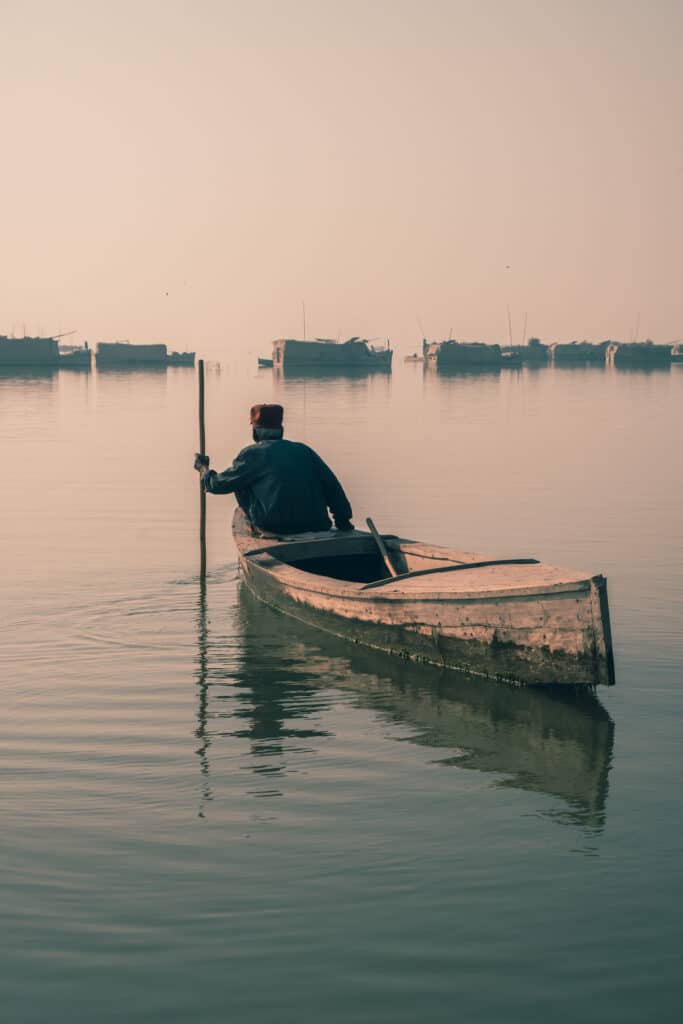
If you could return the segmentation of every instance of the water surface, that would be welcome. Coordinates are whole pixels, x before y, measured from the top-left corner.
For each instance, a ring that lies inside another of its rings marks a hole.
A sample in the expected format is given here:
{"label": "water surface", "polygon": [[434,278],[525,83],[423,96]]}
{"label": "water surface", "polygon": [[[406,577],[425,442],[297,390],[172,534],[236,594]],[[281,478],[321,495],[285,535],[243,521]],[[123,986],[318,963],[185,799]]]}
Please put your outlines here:
{"label": "water surface", "polygon": [[242,588],[228,526],[233,498],[209,498],[209,575],[204,587],[197,578],[196,379],[192,370],[0,376],[0,438],[2,563],[0,676],[4,702],[1,748],[3,950],[1,970],[3,1021],[340,1021],[610,1021],[677,1020],[680,1001],[681,896],[680,733],[683,716],[683,566],[680,438],[683,433],[683,366],[664,372],[547,369],[449,377],[398,364],[393,377],[286,378],[231,361],[207,374],[207,438],[214,465],[222,469],[248,440],[248,406],[271,398],[285,404],[287,434],[315,445],[347,487],[359,525],[371,514],[382,530],[505,556],[528,555],[608,575],[618,686],[594,695],[554,695],[404,664],[306,629],[255,603]]}

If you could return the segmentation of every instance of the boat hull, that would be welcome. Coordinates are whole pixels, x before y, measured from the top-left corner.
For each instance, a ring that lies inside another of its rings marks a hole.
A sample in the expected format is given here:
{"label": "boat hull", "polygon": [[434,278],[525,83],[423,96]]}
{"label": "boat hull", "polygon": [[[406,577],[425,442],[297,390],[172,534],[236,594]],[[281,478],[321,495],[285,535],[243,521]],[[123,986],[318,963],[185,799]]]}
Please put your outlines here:
{"label": "boat hull", "polygon": [[514,592],[486,596],[465,592],[454,595],[441,583],[433,582],[431,591],[406,595],[392,585],[375,590],[322,577],[284,565],[258,542],[244,535],[242,514],[237,512],[234,532],[246,585],[254,595],[269,606],[300,621],[344,639],[388,652],[399,657],[520,684],[574,686],[611,685],[614,681],[605,578],[600,576],[549,587],[546,592]]}

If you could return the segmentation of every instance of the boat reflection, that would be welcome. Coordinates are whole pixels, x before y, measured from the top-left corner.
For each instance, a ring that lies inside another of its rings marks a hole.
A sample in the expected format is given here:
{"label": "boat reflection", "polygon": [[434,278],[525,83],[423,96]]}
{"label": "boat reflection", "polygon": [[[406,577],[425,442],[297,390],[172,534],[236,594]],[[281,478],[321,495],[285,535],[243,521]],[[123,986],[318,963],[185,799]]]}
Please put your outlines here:
{"label": "boat reflection", "polygon": [[104,379],[139,378],[144,377],[153,378],[166,377],[168,368],[166,364],[158,366],[147,364],[140,364],[139,366],[123,365],[119,366],[111,365],[104,365],[97,364],[97,375]]}
{"label": "boat reflection", "polygon": [[433,377],[440,378],[468,378],[472,379],[485,377],[486,378],[495,378],[500,377],[502,366],[498,365],[450,366],[444,365],[437,365],[432,362],[424,362],[424,374],[425,378]]}
{"label": "boat reflection", "polygon": [[273,375],[276,382],[317,381],[332,381],[336,379],[357,380],[365,381],[371,378],[386,379],[390,377],[390,369],[379,366],[368,367],[356,366],[323,367],[307,366],[299,366],[286,369],[281,367],[273,367]]}
{"label": "boat reflection", "polygon": [[39,366],[27,367],[14,367],[4,366],[0,368],[0,380],[33,382],[48,382],[55,383],[58,371],[56,367],[43,367]]}
{"label": "boat reflection", "polygon": [[[220,658],[219,645],[209,645],[200,625],[200,672],[198,730],[203,777],[208,778],[208,745],[224,735],[249,740],[255,774],[270,776],[269,788],[255,795],[279,795],[277,779],[287,774],[287,755],[305,743],[309,753],[316,753],[316,740],[328,734],[318,727],[320,711],[335,704],[334,691],[352,692],[354,706],[372,711],[386,721],[409,728],[409,741],[434,749],[436,762],[444,766],[495,774],[495,784],[555,797],[561,804],[543,812],[559,821],[596,831],[604,827],[615,723],[593,693],[509,687],[489,680],[400,661],[385,654],[356,647],[288,619],[256,601],[242,585],[237,608],[241,646],[224,670],[210,667],[214,650]],[[216,729],[221,717],[229,718],[232,727],[224,733]],[[229,699],[231,708],[222,716],[220,699]]]}

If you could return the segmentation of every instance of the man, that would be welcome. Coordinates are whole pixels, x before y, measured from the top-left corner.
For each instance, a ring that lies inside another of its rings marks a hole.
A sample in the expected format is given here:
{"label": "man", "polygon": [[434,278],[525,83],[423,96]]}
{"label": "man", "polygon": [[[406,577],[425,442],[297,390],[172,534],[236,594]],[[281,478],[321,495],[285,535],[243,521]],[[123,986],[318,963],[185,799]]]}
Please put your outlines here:
{"label": "man", "polygon": [[279,405],[262,404],[251,407],[250,416],[254,443],[240,451],[230,468],[219,474],[209,468],[209,457],[195,456],[195,467],[199,472],[206,491],[215,494],[234,493],[239,504],[254,527],[270,533],[285,534],[330,530],[331,526],[328,509],[332,512],[336,528],[343,531],[353,530],[351,507],[339,482],[327,465],[313,450],[304,444],[283,439],[283,408]]}

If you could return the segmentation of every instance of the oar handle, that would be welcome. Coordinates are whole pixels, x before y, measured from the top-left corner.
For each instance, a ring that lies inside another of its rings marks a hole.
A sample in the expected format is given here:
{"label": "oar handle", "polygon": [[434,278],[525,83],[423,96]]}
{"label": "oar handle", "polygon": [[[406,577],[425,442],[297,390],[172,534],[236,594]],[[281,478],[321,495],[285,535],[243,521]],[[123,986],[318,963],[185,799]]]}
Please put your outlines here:
{"label": "oar handle", "polygon": [[386,567],[392,577],[396,577],[398,574],[392,563],[383,539],[378,532],[372,519],[368,517],[366,521],[369,530],[380,552]]}

